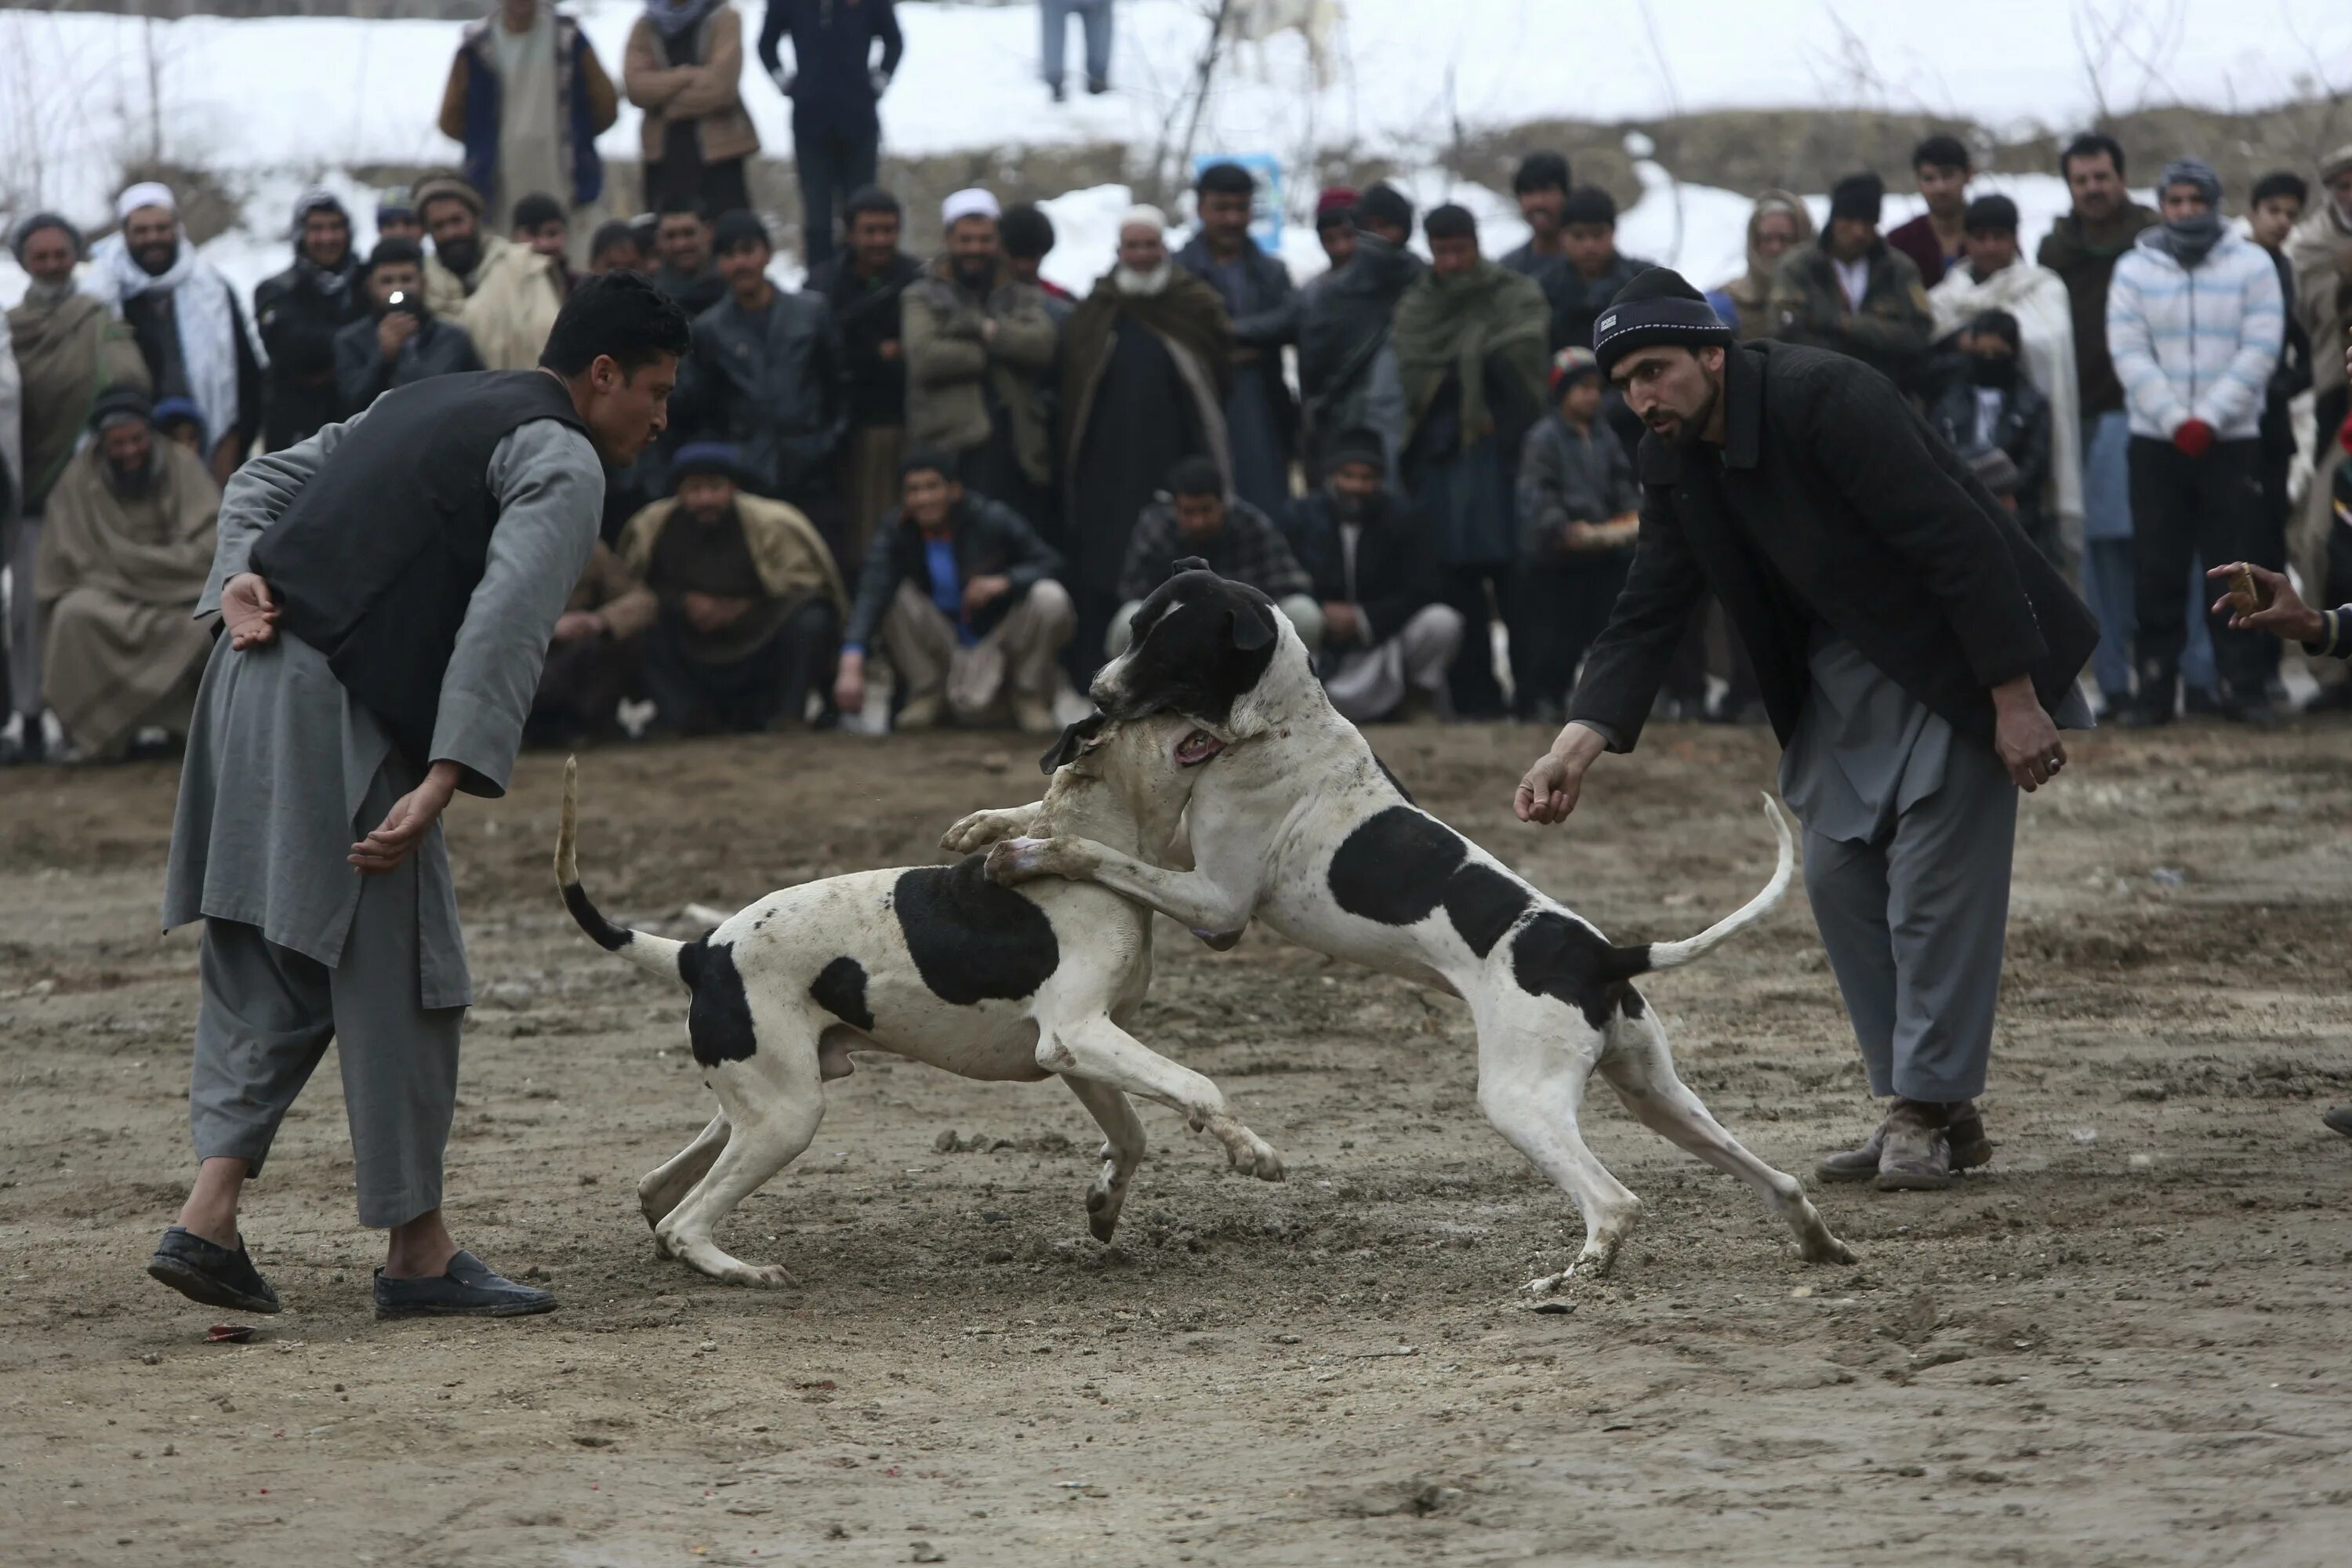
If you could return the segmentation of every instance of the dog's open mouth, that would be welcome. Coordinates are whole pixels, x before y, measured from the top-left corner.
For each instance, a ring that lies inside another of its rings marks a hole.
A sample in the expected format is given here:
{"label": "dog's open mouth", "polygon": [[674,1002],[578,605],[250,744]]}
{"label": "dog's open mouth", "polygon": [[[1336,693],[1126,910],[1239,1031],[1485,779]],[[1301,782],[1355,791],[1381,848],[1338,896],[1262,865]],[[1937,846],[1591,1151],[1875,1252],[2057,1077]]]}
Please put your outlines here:
{"label": "dog's open mouth", "polygon": [[1196,766],[1214,758],[1225,749],[1225,742],[1202,730],[1195,729],[1188,733],[1178,745],[1174,753],[1175,762],[1181,769]]}

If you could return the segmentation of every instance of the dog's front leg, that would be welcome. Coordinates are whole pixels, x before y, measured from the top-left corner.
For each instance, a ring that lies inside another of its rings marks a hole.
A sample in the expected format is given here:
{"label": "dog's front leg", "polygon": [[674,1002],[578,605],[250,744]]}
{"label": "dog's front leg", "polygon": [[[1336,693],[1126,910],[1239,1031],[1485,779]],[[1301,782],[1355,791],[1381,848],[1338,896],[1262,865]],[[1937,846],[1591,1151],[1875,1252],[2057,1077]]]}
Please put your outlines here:
{"label": "dog's front leg", "polygon": [[955,854],[969,854],[1010,838],[1026,837],[1034,832],[1044,808],[1043,801],[1022,806],[974,812],[959,820],[941,837],[940,847]]}
{"label": "dog's front leg", "polygon": [[1089,839],[1078,837],[1032,838],[1024,837],[1000,841],[990,849],[986,871],[992,881],[1011,886],[1049,876],[1092,881],[1181,922],[1213,947],[1231,947],[1246,926],[1255,908],[1257,888],[1230,889],[1201,871],[1172,871],[1153,866]]}

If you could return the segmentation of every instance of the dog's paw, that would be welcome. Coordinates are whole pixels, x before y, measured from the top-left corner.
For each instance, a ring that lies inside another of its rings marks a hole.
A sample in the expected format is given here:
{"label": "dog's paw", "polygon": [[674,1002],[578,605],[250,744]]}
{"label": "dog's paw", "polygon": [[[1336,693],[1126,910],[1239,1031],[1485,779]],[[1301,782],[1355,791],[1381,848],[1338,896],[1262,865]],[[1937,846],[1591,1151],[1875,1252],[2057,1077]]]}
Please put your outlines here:
{"label": "dog's paw", "polygon": [[990,879],[1001,885],[1015,886],[1050,874],[1047,862],[1054,840],[1015,837],[997,842],[989,849],[985,869]]}
{"label": "dog's paw", "polygon": [[1808,1263],[1851,1265],[1858,1263],[1858,1256],[1849,1245],[1824,1230],[1819,1237],[1805,1238],[1801,1244],[1801,1256]]}
{"label": "dog's paw", "polygon": [[966,816],[950,827],[940,839],[940,848],[959,855],[973,853],[1015,835],[1020,827],[1014,814],[993,810],[982,810]]}

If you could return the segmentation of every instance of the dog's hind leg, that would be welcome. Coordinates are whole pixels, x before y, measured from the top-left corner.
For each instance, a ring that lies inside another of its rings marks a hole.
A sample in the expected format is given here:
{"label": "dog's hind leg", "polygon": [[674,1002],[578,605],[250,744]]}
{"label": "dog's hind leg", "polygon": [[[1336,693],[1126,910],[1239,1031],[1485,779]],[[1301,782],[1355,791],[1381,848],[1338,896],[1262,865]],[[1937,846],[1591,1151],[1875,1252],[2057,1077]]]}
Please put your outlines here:
{"label": "dog's hind leg", "polygon": [[1852,1249],[1832,1234],[1796,1178],[1770,1166],[1730,1136],[1675,1073],[1663,1025],[1635,993],[1627,998],[1636,1012],[1612,1018],[1608,1026],[1609,1047],[1599,1066],[1629,1110],[1645,1125],[1706,1163],[1749,1184],[1795,1232],[1802,1257],[1809,1262],[1855,1262]]}
{"label": "dog's hind leg", "polygon": [[1041,1021],[1036,1061],[1049,1071],[1085,1078],[1177,1110],[1195,1131],[1204,1131],[1221,1142],[1234,1171],[1270,1181],[1284,1180],[1283,1161],[1264,1140],[1229,1113],[1223,1095],[1210,1079],[1149,1049],[1106,1016],[1098,1013],[1046,1026]]}
{"label": "dog's hind leg", "polygon": [[[730,1128],[723,1110],[679,1152],[641,1179],[636,1188],[641,1208],[649,1226],[658,1229],[660,1221],[671,1212],[709,1169],[729,1140]],[[656,1238],[656,1253],[662,1257],[669,1256]]]}
{"label": "dog's hind leg", "polygon": [[795,1020],[784,1028],[763,1018],[754,1056],[723,1064],[708,1074],[732,1131],[706,1174],[655,1229],[658,1245],[697,1270],[728,1282],[771,1287],[789,1286],[793,1279],[781,1265],[750,1265],[730,1255],[712,1239],[715,1229],[746,1196],[765,1184],[809,1145],[825,1110],[814,1030]]}
{"label": "dog's hind leg", "polygon": [[1101,1169],[1085,1194],[1090,1232],[1097,1241],[1108,1243],[1115,1232],[1132,1176],[1146,1151],[1146,1138],[1142,1124],[1124,1093],[1107,1084],[1083,1077],[1066,1076],[1063,1079],[1093,1116],[1107,1136],[1100,1152]]}
{"label": "dog's hind leg", "polygon": [[[1482,1009],[1478,1020],[1478,1100],[1482,1110],[1496,1130],[1573,1201],[1586,1226],[1585,1246],[1566,1270],[1529,1281],[1528,1289],[1540,1293],[1556,1289],[1578,1274],[1605,1275],[1640,1214],[1641,1201],[1612,1175],[1582,1141],[1579,1122],[1581,1105],[1601,1040],[1578,1016],[1554,1003],[1513,999],[1491,1015]],[[1556,1038],[1569,1021],[1574,1025],[1570,1042]]]}

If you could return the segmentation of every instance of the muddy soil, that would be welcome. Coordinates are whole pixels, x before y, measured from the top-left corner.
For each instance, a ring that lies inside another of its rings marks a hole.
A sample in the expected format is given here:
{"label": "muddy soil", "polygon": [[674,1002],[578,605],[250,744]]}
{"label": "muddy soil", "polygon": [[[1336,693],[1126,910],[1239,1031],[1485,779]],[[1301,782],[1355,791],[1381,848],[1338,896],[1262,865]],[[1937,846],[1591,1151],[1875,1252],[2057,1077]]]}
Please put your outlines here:
{"label": "muddy soil", "polygon": [[[2352,803],[2340,725],[2268,737],[2203,729],[2084,741],[2063,784],[2025,804],[2002,1029],[1987,1109],[1999,1159],[1951,1194],[1819,1194],[1858,1267],[1806,1267],[1752,1196],[1595,1100],[1594,1149],[1650,1205],[1614,1273],[1531,1313],[1514,1291],[1573,1255],[1576,1218],[1479,1118],[1465,1009],[1255,932],[1222,955],[1160,922],[1160,974],[1137,1032],[1218,1080],[1290,1163],[1285,1186],[1242,1180],[1169,1112],[1142,1110],[1154,1143],[1113,1247],[1087,1238],[1081,1203],[1097,1135],[1058,1085],[982,1086],[872,1057],[837,1085],[814,1147],[737,1215],[736,1250],[793,1269],[797,1289],[730,1289],[655,1258],[632,1186],[708,1119],[676,993],[593,950],[556,906],[548,870],[561,758],[527,759],[507,801],[460,804],[450,825],[478,990],[450,1161],[450,1215],[461,1239],[506,1271],[552,1281],[560,1313],[489,1325],[376,1324],[367,1300],[379,1239],[355,1227],[338,1078],[327,1063],[289,1121],[245,1217],[255,1255],[289,1305],[250,1345],[205,1344],[211,1314],[152,1285],[141,1265],[191,1175],[184,1100],[197,943],[152,930],[174,780],[168,767],[0,774],[0,1561],[48,1564],[959,1564],[2340,1563],[2352,1530],[2352,1148],[2317,1113],[2352,1097]],[[952,735],[884,745],[846,737],[601,751],[584,758],[583,867],[605,909],[676,931],[689,900],[731,907],[783,882],[932,858],[937,832],[967,808],[1034,798],[1029,744]],[[1539,738],[1514,729],[1391,731],[1379,743],[1424,803],[1621,938],[1685,935],[1750,894],[1770,865],[1755,792],[1773,776],[1768,737],[1667,726],[1599,772],[1571,827],[1543,834],[1508,820],[1507,792]],[[1689,1083],[1761,1155],[1795,1172],[1874,1119],[1819,944],[1799,896],[1727,950],[1650,985]]]}

